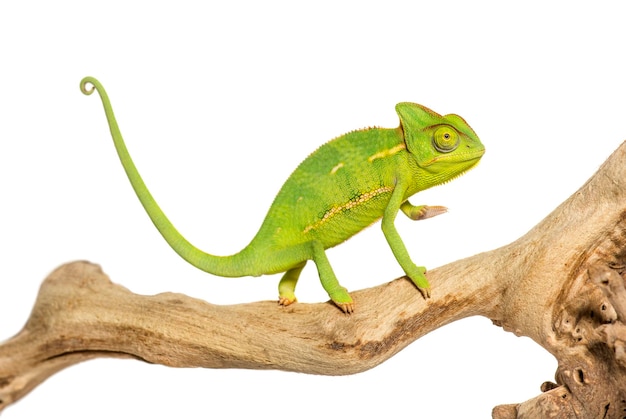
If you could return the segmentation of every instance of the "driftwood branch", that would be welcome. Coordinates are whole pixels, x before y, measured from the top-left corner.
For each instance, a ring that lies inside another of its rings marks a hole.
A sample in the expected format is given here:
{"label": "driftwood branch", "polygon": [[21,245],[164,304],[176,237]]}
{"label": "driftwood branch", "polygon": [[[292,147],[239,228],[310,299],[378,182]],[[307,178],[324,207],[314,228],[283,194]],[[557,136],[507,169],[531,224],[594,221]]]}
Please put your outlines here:
{"label": "driftwood branch", "polygon": [[626,411],[626,294],[624,278],[626,274],[626,146],[625,142],[586,184],[532,230],[510,245],[443,266],[428,273],[433,289],[432,298],[426,301],[405,277],[373,288],[352,293],[358,308],[350,317],[342,314],[331,303],[301,304],[281,308],[274,302],[219,306],[178,294],[166,293],[153,296],[139,296],[111,282],[98,266],[85,262],[70,263],[57,269],[43,283],[32,314],[23,330],[0,346],[0,410],[19,399],[52,374],[72,364],[98,357],[128,357],[175,367],[275,369],[325,375],[353,374],[377,366],[423,335],[450,322],[473,315],[486,316],[505,330],[531,337],[559,360],[555,383],[544,383],[539,396],[522,404],[497,406],[492,413],[495,418],[524,417],[623,417]]}

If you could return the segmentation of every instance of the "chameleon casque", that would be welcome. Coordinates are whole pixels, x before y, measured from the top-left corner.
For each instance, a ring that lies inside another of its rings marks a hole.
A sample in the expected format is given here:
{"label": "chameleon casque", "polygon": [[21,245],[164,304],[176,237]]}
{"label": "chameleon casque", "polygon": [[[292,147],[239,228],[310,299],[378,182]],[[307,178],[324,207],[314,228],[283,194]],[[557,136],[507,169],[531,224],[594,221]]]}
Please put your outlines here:
{"label": "chameleon casque", "polygon": [[333,302],[346,313],[354,312],[354,302],[345,288],[340,285],[324,251],[341,243],[381,218],[382,231],[397,261],[425,298],[430,297],[430,285],[425,276],[425,268],[414,265],[394,224],[395,218],[399,210],[415,221],[445,213],[446,208],[439,206],[413,206],[407,199],[416,193],[451,180],[476,165],[486,150],[474,131],[460,116],[452,114],[442,116],[423,106],[412,103],[398,103],[395,108],[401,122],[398,128],[370,128],[354,131],[336,138],[321,146],[300,164],[286,181],[275,198],[258,232],[244,249],[232,256],[214,256],[197,249],[179,233],[157,204],[139,174],[127,150],[106,91],[95,78],[87,77],[80,82],[81,91],[88,96],[96,89],[101,98],[116,150],[131,184],[153,223],[167,242],[181,257],[194,266],[209,273],[226,277],[255,276],[285,272],[279,284],[279,304],[288,305],[296,301],[295,288],[301,272],[308,260],[313,260],[317,268],[321,283]]}

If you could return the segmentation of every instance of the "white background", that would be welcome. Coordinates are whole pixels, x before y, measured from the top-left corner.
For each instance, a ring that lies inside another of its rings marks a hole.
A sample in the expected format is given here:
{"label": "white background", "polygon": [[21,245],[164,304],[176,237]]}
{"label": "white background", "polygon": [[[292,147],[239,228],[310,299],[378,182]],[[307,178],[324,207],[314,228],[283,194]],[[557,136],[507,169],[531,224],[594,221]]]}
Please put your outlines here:
{"label": "white background", "polygon": [[[0,10],[0,340],[19,332],[27,318],[43,277],[62,263],[83,258],[101,264],[112,279],[138,293],[180,292],[218,304],[275,299],[278,277],[223,279],[200,272],[175,255],[157,233],[135,197],[114,152],[99,99],[81,95],[77,84],[86,74],[98,77],[108,90],[130,150],[148,186],[176,226],[199,248],[218,255],[237,252],[254,235],[279,187],[297,164],[320,144],[347,131],[371,125],[396,127],[395,102],[418,101],[439,113],[460,113],[476,131],[488,150],[478,168],[458,180],[415,197],[414,204],[448,205],[450,213],[418,224],[399,216],[397,225],[415,261],[431,268],[509,243],[527,231],[582,185],[626,136],[626,34],[619,2],[517,2],[319,2],[232,1],[226,6],[213,2],[90,2],[2,0]],[[272,371],[174,369],[128,360],[95,360],[59,372],[5,412],[5,418],[264,417],[286,416],[311,417],[488,417],[494,405],[523,401],[538,394],[541,382],[553,379],[556,361],[533,341],[504,332],[484,318],[470,318],[434,331],[374,370],[348,377],[322,377]],[[339,279],[350,290],[373,286],[402,275],[377,225],[328,253]],[[301,301],[314,302],[328,299],[311,266],[303,274],[297,293]]]}

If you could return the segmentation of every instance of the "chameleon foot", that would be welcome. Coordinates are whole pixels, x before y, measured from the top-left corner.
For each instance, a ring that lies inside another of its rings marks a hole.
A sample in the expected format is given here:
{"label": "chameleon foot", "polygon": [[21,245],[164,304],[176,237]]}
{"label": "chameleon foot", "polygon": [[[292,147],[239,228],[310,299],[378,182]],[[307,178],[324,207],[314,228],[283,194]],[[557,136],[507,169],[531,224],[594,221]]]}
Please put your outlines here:
{"label": "chameleon foot", "polygon": [[417,267],[417,271],[410,275],[410,278],[414,284],[418,289],[424,298],[426,299],[430,298],[431,294],[431,288],[429,283],[425,275],[426,271],[425,267]]}
{"label": "chameleon foot", "polygon": [[333,301],[335,305],[336,305],[346,314],[352,314],[354,311],[354,306],[355,306],[354,302],[346,303],[340,303]]}
{"label": "chameleon foot", "polygon": [[415,220],[421,220],[434,217],[447,212],[447,207],[443,206],[426,206],[428,205],[415,206],[411,204],[407,201],[405,201],[400,208],[410,219]]}
{"label": "chameleon foot", "polygon": [[425,299],[427,299],[431,297],[431,288],[429,287],[419,287],[418,285],[418,289],[424,298]]}
{"label": "chameleon foot", "polygon": [[354,313],[355,305],[353,300],[346,290],[345,288],[341,287],[336,290],[330,295],[331,299],[335,305],[341,309],[344,313],[349,314]]}
{"label": "chameleon foot", "polygon": [[286,271],[279,283],[278,289],[279,293],[279,298],[278,303],[282,306],[287,306],[297,301],[295,294],[295,290],[297,282],[299,278],[300,274],[306,263],[306,261]]}
{"label": "chameleon foot", "polygon": [[278,302],[279,305],[284,306],[288,306],[292,304],[293,303],[297,302],[297,300],[294,296],[294,298],[290,298],[282,296],[280,296]]}
{"label": "chameleon foot", "polygon": [[448,211],[447,207],[443,206],[423,206],[416,216],[415,220],[421,220],[433,217],[447,212]]}

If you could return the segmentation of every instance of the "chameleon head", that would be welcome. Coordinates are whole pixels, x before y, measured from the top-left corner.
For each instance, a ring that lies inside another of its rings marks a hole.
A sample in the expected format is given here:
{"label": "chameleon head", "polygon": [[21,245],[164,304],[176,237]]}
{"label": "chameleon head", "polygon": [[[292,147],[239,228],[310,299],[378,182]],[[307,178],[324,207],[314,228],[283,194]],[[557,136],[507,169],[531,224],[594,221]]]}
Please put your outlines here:
{"label": "chameleon head", "polygon": [[404,102],[396,105],[396,110],[400,118],[400,122],[407,149],[414,158],[418,167],[428,175],[431,186],[446,182],[458,176],[476,165],[484,153],[485,148],[471,127],[459,115],[451,114],[442,116],[423,106],[413,103]]}

